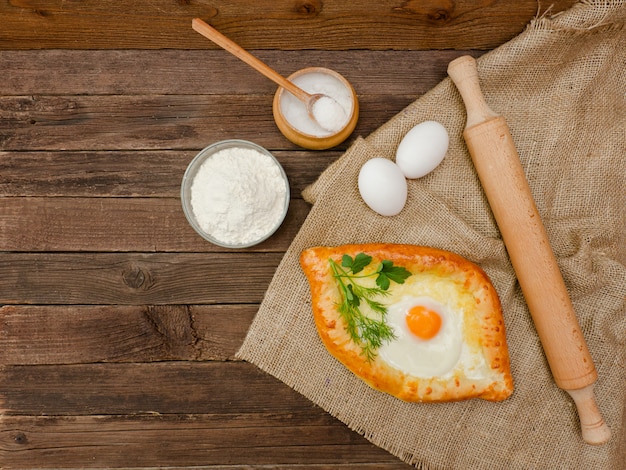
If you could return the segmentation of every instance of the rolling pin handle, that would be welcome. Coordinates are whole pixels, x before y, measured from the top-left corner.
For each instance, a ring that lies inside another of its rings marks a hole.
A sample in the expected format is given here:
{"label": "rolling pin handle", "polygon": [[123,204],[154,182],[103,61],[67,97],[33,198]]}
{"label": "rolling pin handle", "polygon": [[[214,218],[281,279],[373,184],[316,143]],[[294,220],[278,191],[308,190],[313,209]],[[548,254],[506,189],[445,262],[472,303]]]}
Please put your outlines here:
{"label": "rolling pin handle", "polygon": [[593,383],[583,388],[574,390],[566,390],[570,395],[575,403],[577,408],[580,421],[582,436],[585,442],[592,445],[600,445],[605,443],[610,439],[611,435],[610,429],[605,422],[597,406],[593,390]]}
{"label": "rolling pin handle", "polygon": [[448,74],[456,86],[464,102],[467,113],[466,129],[499,116],[488,105],[483,96],[480,86],[478,75],[476,60],[470,56],[462,56],[449,63],[448,68]]}

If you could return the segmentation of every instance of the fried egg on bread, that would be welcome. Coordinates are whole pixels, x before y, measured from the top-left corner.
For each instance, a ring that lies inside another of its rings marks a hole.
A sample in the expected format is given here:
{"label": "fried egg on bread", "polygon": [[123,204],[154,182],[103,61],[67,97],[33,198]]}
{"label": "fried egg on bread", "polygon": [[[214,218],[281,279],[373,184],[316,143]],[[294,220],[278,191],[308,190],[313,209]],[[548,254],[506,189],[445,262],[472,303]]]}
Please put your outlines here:
{"label": "fried egg on bread", "polygon": [[[301,253],[300,262],[310,284],[314,320],[320,337],[327,350],[351,371],[372,387],[408,402],[453,401],[474,398],[496,401],[505,400],[513,391],[502,311],[496,291],[481,268],[455,253],[422,246],[385,244],[362,244],[333,247],[313,247]],[[345,254],[353,259],[361,252],[373,260],[359,272],[358,283],[365,288],[376,288],[376,276],[384,259],[407,270],[412,274],[402,282],[391,282],[385,294],[376,299],[386,308],[383,316],[370,308],[367,302],[357,302],[363,315],[372,319],[381,319],[392,331],[393,337],[382,342],[370,358],[348,332],[345,314],[339,308],[344,300],[336,274],[331,267],[331,260],[340,265]]]}

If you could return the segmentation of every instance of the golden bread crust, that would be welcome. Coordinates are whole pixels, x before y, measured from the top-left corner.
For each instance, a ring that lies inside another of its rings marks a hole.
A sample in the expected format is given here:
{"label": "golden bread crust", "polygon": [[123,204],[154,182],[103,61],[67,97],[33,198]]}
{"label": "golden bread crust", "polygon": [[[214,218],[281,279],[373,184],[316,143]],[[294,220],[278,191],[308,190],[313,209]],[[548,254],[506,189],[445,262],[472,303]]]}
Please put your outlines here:
{"label": "golden bread crust", "polygon": [[[300,262],[310,284],[314,320],[320,337],[328,351],[351,371],[372,387],[408,402],[453,401],[474,398],[496,401],[505,400],[514,391],[500,301],[489,279],[482,269],[459,255],[446,251],[423,246],[391,244],[354,244],[334,247],[313,247],[302,252]],[[465,313],[466,323],[463,330],[464,338],[472,341],[482,358],[484,366],[481,374],[468,376],[461,369],[440,377],[417,377],[393,367],[378,356],[369,362],[362,353],[361,347],[350,338],[337,306],[341,299],[329,262],[331,258],[340,265],[343,254],[353,257],[362,252],[371,256],[376,263],[388,260],[409,270],[415,278],[431,276],[451,281],[459,293],[470,299],[470,312]]]}

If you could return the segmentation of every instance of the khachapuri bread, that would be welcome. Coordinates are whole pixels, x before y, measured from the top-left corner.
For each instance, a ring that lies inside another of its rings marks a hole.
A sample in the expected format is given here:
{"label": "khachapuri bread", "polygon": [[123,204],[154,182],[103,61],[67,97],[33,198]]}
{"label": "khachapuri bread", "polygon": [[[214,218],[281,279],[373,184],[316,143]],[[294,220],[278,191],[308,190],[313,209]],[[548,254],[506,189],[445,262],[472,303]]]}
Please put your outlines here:
{"label": "khachapuri bread", "polygon": [[474,398],[496,401],[504,400],[514,392],[501,305],[497,293],[485,272],[477,265],[454,253],[424,246],[389,244],[354,244],[332,247],[312,247],[301,253],[300,262],[310,284],[313,315],[319,336],[328,351],[347,368],[373,388],[409,402],[429,402],[452,401]]}

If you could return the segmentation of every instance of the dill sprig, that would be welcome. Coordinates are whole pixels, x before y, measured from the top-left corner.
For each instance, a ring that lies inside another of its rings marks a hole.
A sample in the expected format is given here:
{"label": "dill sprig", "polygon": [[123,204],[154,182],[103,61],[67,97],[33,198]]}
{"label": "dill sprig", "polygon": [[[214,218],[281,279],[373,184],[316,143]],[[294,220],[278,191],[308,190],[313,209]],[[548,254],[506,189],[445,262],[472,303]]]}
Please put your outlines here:
{"label": "dill sprig", "polygon": [[[357,275],[372,262],[372,257],[363,253],[359,253],[353,258],[348,255],[343,255],[341,265],[329,258],[330,266],[341,295],[341,301],[338,305],[338,311],[345,322],[347,331],[352,340],[361,347],[362,353],[368,361],[373,360],[379,347],[385,342],[395,338],[393,330],[385,321],[388,308],[375,297],[384,297],[390,294],[388,290],[392,281],[401,284],[412,274],[403,267],[394,266],[392,262],[384,259],[373,273]],[[370,287],[359,284],[356,280],[376,276],[376,287]],[[378,318],[366,315],[360,310],[363,301],[373,312],[378,314]]]}

